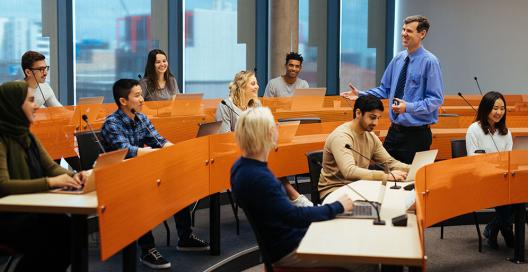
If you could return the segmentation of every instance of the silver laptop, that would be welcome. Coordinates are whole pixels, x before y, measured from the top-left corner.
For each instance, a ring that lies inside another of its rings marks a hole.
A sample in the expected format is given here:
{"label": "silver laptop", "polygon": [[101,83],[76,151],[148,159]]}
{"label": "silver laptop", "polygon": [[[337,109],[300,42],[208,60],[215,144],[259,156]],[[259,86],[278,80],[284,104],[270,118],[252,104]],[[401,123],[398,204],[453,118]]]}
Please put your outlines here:
{"label": "silver laptop", "polygon": [[438,150],[434,149],[436,150],[430,150],[418,152],[416,152],[414,157],[409,171],[407,175],[406,182],[414,182],[416,174],[417,171],[422,167],[429,164],[434,163],[435,160],[438,153]]}
{"label": "silver laptop", "polygon": [[322,108],[326,92],[326,88],[300,88],[295,90],[292,97],[292,101],[291,110],[305,110],[318,109]]}
{"label": "silver laptop", "polygon": [[512,149],[515,150],[528,150],[528,136],[516,136],[513,140],[513,145]]}
{"label": "silver laptop", "polygon": [[199,128],[196,137],[200,137],[214,134],[218,134],[220,128],[222,123],[222,121],[215,121],[217,122],[212,122],[199,124]]}

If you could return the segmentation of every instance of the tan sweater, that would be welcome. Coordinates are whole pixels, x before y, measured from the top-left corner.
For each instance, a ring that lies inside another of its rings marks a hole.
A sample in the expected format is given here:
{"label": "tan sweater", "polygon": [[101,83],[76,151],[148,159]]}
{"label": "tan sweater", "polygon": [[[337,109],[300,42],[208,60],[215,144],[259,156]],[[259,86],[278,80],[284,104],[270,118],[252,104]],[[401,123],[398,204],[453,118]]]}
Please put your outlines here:
{"label": "tan sweater", "polygon": [[385,180],[387,175],[382,171],[368,169],[370,161],[355,153],[344,146],[348,143],[352,148],[373,161],[382,164],[387,165],[390,170],[396,170],[408,171],[410,166],[400,162],[395,159],[386,151],[378,137],[372,132],[357,133],[352,129],[351,122],[347,122],[336,128],[327,138],[323,151],[323,160],[321,173],[318,187],[321,198],[325,197],[330,193],[342,186],[344,182],[348,183],[359,180]]}

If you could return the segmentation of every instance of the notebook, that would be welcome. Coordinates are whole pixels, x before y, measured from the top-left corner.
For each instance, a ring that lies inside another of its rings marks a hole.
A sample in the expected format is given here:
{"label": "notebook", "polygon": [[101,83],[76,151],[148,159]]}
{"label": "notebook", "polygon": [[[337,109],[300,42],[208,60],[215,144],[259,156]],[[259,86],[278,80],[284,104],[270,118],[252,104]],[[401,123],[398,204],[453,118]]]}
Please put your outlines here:
{"label": "notebook", "polygon": [[[123,161],[125,157],[128,152],[128,148],[99,154],[99,156],[94,164],[93,169],[97,169],[117,163]],[[82,188],[78,189],[72,188],[64,188],[54,189],[49,192],[55,193],[72,194],[83,194],[91,192],[96,189],[94,176],[93,173],[88,176],[87,180]]]}
{"label": "notebook", "polygon": [[[343,193],[332,193],[325,199],[323,204],[334,202],[345,193],[354,201],[353,205],[353,209],[351,212],[347,212],[337,215],[338,218],[368,219],[373,219],[377,218],[377,213],[373,206],[366,202],[364,198],[368,200],[380,210],[383,201],[386,188],[381,181],[359,180],[337,189]],[[362,198],[359,194],[363,196]]]}

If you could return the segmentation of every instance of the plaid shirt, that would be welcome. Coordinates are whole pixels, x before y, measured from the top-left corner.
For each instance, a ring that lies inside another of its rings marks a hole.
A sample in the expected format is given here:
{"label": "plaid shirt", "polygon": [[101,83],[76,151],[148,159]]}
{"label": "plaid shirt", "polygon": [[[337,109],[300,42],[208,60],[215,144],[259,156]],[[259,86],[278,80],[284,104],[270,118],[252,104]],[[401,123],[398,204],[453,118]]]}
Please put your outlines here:
{"label": "plaid shirt", "polygon": [[[160,136],[148,118],[141,113],[137,112],[135,120],[130,119],[121,109],[119,109],[107,117],[101,130],[101,134],[107,151],[111,151],[121,149],[128,148],[127,158],[137,157],[138,148],[146,146],[154,148],[160,148],[168,141],[161,136]],[[152,133],[149,133],[149,128]]]}

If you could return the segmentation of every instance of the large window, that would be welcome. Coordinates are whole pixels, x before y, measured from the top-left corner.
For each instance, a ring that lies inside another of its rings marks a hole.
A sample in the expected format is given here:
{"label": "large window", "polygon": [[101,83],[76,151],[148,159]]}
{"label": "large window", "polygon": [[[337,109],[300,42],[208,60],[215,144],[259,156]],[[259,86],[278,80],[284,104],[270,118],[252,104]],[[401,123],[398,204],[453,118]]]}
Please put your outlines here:
{"label": "large window", "polygon": [[348,84],[351,83],[361,90],[369,89],[376,85],[376,71],[377,49],[369,47],[368,35],[377,35],[374,33],[369,33],[369,22],[368,18],[369,12],[369,0],[357,0],[353,1],[342,1],[341,14],[341,59],[340,68],[341,72],[340,79],[340,88],[341,92],[348,90]]}
{"label": "large window", "polygon": [[89,1],[75,1],[74,13],[75,17],[75,60],[76,100],[80,97],[105,96],[104,104],[113,102],[112,85],[118,78],[138,78],[138,74],[143,74],[148,52],[157,45],[152,42],[150,26],[151,0],[91,0]]}
{"label": "large window", "polygon": [[[0,1],[0,82],[23,79],[24,77],[20,64],[21,57],[23,53],[29,50],[37,51],[45,55],[48,66],[50,63],[50,58],[49,39],[42,36],[41,4],[41,0],[27,0],[23,1]],[[48,73],[48,79],[50,78]]]}
{"label": "large window", "polygon": [[[246,25],[238,22],[238,0],[193,0],[185,2],[185,30],[184,83],[184,91],[188,93],[204,93],[204,97],[211,98],[227,96],[229,83],[237,72],[248,69],[246,63],[246,41],[240,32],[248,30]],[[249,9],[243,12],[254,12]]]}
{"label": "large window", "polygon": [[307,81],[310,87],[326,86],[326,60],[325,56],[326,52],[326,5],[326,1],[321,1],[299,0],[299,51],[304,57],[302,72],[300,75],[301,78]]}

